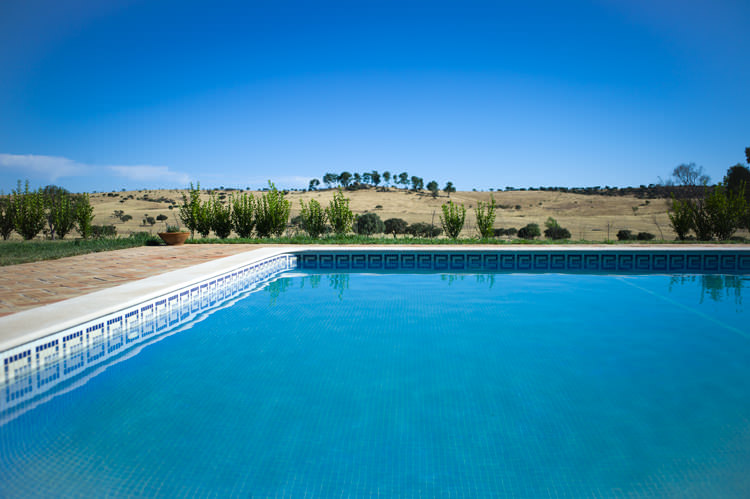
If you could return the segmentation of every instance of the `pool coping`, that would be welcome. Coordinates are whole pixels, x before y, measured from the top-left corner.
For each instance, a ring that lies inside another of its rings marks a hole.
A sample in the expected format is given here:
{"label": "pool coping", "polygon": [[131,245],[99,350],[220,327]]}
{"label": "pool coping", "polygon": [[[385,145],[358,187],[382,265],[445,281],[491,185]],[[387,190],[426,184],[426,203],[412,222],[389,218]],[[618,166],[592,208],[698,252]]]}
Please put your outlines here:
{"label": "pool coping", "polygon": [[750,245],[715,246],[709,245],[692,245],[688,247],[681,245],[631,245],[623,246],[601,245],[520,245],[506,246],[470,245],[440,246],[410,245],[291,245],[285,246],[258,248],[245,252],[86,294],[58,302],[17,312],[0,318],[0,353],[58,332],[138,304],[267,258],[289,253],[368,252],[386,251],[391,253],[408,252],[471,252],[475,251],[505,253],[512,252],[565,252],[576,251],[619,252],[625,251],[644,252],[662,252],[677,251],[689,253],[710,252],[733,252],[750,250]]}

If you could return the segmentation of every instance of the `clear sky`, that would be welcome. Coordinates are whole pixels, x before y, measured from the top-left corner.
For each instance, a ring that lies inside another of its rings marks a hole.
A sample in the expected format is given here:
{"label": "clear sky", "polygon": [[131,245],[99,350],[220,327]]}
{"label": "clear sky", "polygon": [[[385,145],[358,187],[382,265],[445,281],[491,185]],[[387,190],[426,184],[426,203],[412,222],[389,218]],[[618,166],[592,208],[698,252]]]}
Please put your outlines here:
{"label": "clear sky", "polygon": [[191,180],[206,186],[260,187],[269,179],[284,187],[306,187],[309,179],[329,172],[402,171],[441,183],[451,180],[459,189],[543,186],[637,185],[655,183],[680,163],[696,162],[717,182],[731,165],[744,161],[744,148],[750,145],[750,8],[748,0],[454,1],[229,1],[1,0],[0,5],[0,188],[7,193],[18,179],[29,179],[34,187],[55,183],[74,191],[153,187],[183,187]]}

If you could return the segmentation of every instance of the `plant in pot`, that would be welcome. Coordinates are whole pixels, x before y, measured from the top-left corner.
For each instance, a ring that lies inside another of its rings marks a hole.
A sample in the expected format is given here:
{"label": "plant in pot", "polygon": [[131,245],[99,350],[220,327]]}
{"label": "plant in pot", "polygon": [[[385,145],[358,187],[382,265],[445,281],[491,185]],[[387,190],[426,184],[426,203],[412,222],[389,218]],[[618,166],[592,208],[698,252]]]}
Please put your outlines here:
{"label": "plant in pot", "polygon": [[184,231],[177,225],[172,225],[166,224],[166,232],[159,232],[158,234],[161,239],[168,245],[183,245],[190,235],[190,232]]}

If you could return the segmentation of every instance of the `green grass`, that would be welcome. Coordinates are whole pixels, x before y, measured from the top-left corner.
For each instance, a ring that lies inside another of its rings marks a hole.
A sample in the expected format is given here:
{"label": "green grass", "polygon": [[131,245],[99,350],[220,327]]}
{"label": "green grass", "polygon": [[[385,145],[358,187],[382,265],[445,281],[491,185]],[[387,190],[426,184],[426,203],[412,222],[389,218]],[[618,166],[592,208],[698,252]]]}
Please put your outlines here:
{"label": "green grass", "polygon": [[61,258],[90,253],[123,249],[145,245],[151,238],[141,237],[131,237],[127,238],[115,238],[80,240],[44,241],[6,241],[0,242],[0,266],[12,265]]}

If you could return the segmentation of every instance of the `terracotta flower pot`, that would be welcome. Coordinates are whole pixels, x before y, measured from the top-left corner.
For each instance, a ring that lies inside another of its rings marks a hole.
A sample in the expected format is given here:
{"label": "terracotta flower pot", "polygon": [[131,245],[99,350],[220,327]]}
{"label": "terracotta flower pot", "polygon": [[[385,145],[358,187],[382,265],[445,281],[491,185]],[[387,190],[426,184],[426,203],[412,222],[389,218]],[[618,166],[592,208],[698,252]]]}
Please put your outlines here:
{"label": "terracotta flower pot", "polygon": [[163,233],[158,233],[159,237],[168,245],[183,245],[190,235],[190,232],[161,232]]}

